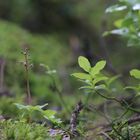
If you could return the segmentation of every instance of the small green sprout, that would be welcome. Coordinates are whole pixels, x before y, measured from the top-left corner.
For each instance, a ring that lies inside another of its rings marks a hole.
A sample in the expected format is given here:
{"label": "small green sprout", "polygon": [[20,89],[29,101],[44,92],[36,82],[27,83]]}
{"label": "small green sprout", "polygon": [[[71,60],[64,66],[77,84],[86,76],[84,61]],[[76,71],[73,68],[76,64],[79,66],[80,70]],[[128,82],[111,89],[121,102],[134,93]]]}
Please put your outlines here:
{"label": "small green sprout", "polygon": [[103,84],[98,84],[102,82],[102,81],[106,81],[108,78],[108,77],[104,75],[101,71],[102,71],[106,64],[106,61],[104,60],[102,60],[96,63],[95,66],[92,67],[88,59],[82,56],[81,55],[78,59],[79,66],[86,72],[80,73],[74,73],[71,75],[79,79],[87,84],[88,85],[80,88],[81,89],[85,88],[90,89],[103,89],[101,88],[105,89],[105,85]]}
{"label": "small green sprout", "polygon": [[41,106],[39,105],[34,106],[30,105],[24,105],[16,103],[15,102],[16,107],[20,110],[22,110],[22,116],[21,114],[22,118],[29,119],[31,119],[31,117],[33,114],[33,112],[38,111],[42,117],[48,120],[54,124],[60,124],[61,122],[61,120],[56,118],[55,117],[56,111],[52,110],[48,110],[47,108],[47,110],[43,110],[43,108],[47,106],[49,104],[45,104]]}

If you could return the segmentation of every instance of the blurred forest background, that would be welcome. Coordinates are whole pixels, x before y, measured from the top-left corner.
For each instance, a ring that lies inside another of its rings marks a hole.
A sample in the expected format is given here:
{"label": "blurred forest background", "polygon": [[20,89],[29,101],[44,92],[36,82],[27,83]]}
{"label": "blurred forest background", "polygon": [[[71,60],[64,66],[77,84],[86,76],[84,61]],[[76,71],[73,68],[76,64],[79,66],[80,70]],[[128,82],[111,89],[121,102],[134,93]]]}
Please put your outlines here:
{"label": "blurred forest background", "polygon": [[[77,60],[78,56],[82,55],[88,58],[93,65],[100,59],[105,59],[107,62],[106,70],[112,75],[121,74],[123,83],[125,85],[129,83],[128,75],[130,69],[140,67],[139,61],[140,57],[139,53],[140,47],[127,47],[126,41],[115,35],[104,37],[101,35],[106,31],[114,28],[113,22],[123,13],[111,14],[106,14],[105,9],[116,2],[116,0],[38,0],[0,0],[0,97],[0,113],[7,115],[5,116],[16,114],[16,111],[13,111],[14,107],[8,105],[17,102],[23,102],[25,90],[25,79],[24,68],[20,63],[23,59],[21,52],[22,46],[27,45],[30,49],[31,62],[33,63],[33,67],[30,73],[30,78],[31,92],[33,99],[33,104],[42,104],[48,102],[50,107],[60,110],[63,108],[61,99],[57,93],[57,90],[61,91],[64,99],[68,105],[67,105],[70,110],[80,99],[84,99],[84,95],[78,89],[79,83],[69,75],[77,70]],[[58,72],[55,75],[55,81],[58,87],[58,90],[54,85],[52,78],[45,73],[46,71],[42,65],[46,65]],[[66,111],[63,112],[61,117],[69,117]],[[117,87],[121,89],[123,84],[116,83]],[[121,94],[120,92],[115,94]],[[91,100],[91,101],[95,98],[95,96]]]}

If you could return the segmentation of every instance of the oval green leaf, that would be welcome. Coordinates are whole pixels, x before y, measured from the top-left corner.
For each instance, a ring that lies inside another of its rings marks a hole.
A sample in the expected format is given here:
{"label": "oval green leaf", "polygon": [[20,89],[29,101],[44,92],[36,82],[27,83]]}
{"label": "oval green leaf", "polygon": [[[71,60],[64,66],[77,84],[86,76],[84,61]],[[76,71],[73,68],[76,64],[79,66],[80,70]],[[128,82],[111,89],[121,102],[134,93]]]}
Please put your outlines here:
{"label": "oval green leaf", "polygon": [[128,8],[127,7],[126,5],[120,5],[116,4],[116,5],[111,6],[108,8],[107,8],[105,12],[108,13],[117,12],[118,11],[122,11]]}
{"label": "oval green leaf", "polygon": [[136,69],[134,69],[130,71],[130,75],[136,78],[136,79],[140,79],[140,70]]}
{"label": "oval green leaf", "polygon": [[89,72],[91,67],[90,63],[87,58],[83,57],[84,56],[79,56],[78,61],[80,67],[87,72]]}
{"label": "oval green leaf", "polygon": [[101,70],[105,67],[106,63],[106,61],[104,60],[100,60],[102,61],[97,62],[95,66],[92,68],[91,69],[90,73],[92,76],[93,77],[97,74],[99,74]]}
{"label": "oval green leaf", "polygon": [[72,76],[73,76],[80,79],[87,80],[91,80],[91,78],[89,74],[81,73],[73,73]]}

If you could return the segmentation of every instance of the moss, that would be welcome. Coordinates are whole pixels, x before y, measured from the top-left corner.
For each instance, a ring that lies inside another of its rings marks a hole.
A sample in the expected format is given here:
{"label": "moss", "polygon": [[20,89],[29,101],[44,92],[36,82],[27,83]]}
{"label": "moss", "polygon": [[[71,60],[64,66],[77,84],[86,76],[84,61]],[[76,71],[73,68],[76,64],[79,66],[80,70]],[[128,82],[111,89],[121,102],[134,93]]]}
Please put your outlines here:
{"label": "moss", "polygon": [[48,139],[46,140],[52,139],[49,135],[49,128],[45,127],[43,124],[39,124],[33,123],[29,124],[23,121],[24,122],[20,121],[13,121],[10,120],[6,121],[1,121],[0,124],[0,139],[3,140],[43,140]]}

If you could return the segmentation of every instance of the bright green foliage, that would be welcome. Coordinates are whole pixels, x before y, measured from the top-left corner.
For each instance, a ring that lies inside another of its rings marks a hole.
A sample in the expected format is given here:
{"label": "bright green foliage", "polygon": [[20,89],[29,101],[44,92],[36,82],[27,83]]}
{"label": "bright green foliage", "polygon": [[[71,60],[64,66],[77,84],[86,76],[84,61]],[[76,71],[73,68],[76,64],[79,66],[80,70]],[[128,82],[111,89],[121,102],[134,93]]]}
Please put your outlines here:
{"label": "bright green foliage", "polygon": [[136,69],[134,69],[130,71],[130,75],[136,78],[136,79],[140,79],[140,70]]}
{"label": "bright green foliage", "polygon": [[105,66],[106,65],[106,61],[102,60],[96,63],[95,66],[91,67],[90,63],[87,58],[86,58],[82,56],[81,55],[78,59],[79,66],[87,72],[83,73],[74,73],[71,75],[81,80],[87,84],[88,85],[80,88],[96,89],[101,89],[103,88],[104,90],[105,86],[104,84],[100,84],[100,82],[105,81],[109,78],[107,77],[102,73],[101,72]]}
{"label": "bright green foliage", "polygon": [[87,72],[89,72],[91,68],[90,61],[89,63],[88,59],[82,56],[79,56],[78,61],[80,67]]}
{"label": "bright green foliage", "polygon": [[[110,78],[103,74],[101,70],[103,70],[106,64],[106,61],[103,60],[96,63],[95,66],[91,67],[89,71],[84,73],[75,73],[71,75],[77,78],[81,81],[85,83],[85,86],[84,86],[79,89],[85,89],[90,93],[96,93],[103,98],[109,101],[110,99],[112,102],[114,101],[118,103],[125,109],[122,116],[121,117],[119,116],[119,123],[115,123],[118,121],[118,119],[113,119],[115,120],[111,122],[111,127],[112,129],[113,130],[108,133],[107,133],[110,137],[110,138],[118,140],[122,140],[127,139],[125,140],[132,139],[134,135],[135,136],[138,138],[139,138],[139,131],[136,130],[137,126],[135,125],[134,127],[130,125],[126,125],[128,124],[125,122],[121,122],[121,120],[127,113],[129,108],[129,111],[138,111],[138,112],[140,111],[134,108],[131,108],[131,106],[129,106],[125,100],[120,100],[112,95],[109,95],[109,93],[111,93],[110,87],[113,82],[120,77],[119,75],[115,76],[114,76]],[[82,57],[79,57],[83,59],[81,59],[79,64],[80,68],[82,63],[83,64],[85,65],[82,65],[83,70],[87,65],[88,63],[88,67],[90,65],[88,60],[86,58]],[[130,72],[131,76],[133,76],[138,79],[140,79],[140,71],[136,69],[135,69]],[[140,87],[139,85],[135,87],[127,87],[125,88],[130,88],[135,90],[138,93],[136,94],[137,96],[140,92]],[[107,95],[103,94],[107,91],[108,91]],[[87,97],[86,104],[87,105],[89,97],[88,99]],[[124,105],[122,103],[123,101]],[[101,90],[102,89],[104,90]],[[138,127],[139,129],[139,126]]]}
{"label": "bright green foliage", "polygon": [[111,31],[105,32],[104,35],[113,34],[115,34],[120,35],[124,37],[128,40],[128,46],[139,46],[140,44],[140,39],[139,41],[140,33],[140,5],[139,0],[118,0],[118,4],[117,4],[106,9],[107,14],[108,13],[119,12],[124,11],[124,14],[122,13],[123,16],[114,22],[114,24],[116,27],[117,28]]}
{"label": "bright green foliage", "polygon": [[115,5],[114,5],[106,9],[106,13],[117,12],[118,11],[122,11],[128,8],[127,7],[126,5],[123,6],[122,4],[122,6],[117,4]]}
{"label": "bright green foliage", "polygon": [[[13,121],[9,120],[7,121],[1,121],[0,124],[0,139],[3,140],[47,140],[45,139],[49,140],[54,139],[49,136],[49,128],[46,127],[42,124],[43,125],[35,123],[29,124],[25,122],[21,121]],[[54,137],[59,140],[59,136]]]}
{"label": "bright green foliage", "polygon": [[27,120],[28,119],[33,115],[33,112],[38,111],[41,116],[46,119],[50,121],[55,124],[60,124],[61,123],[60,119],[56,119],[54,115],[56,114],[56,111],[52,110],[45,110],[41,109],[43,108],[47,105],[49,104],[41,105],[43,106],[35,105],[37,106],[28,105],[24,105],[16,103],[14,104],[16,105],[18,109],[22,111],[21,114],[23,115],[20,115],[24,118],[25,116]]}
{"label": "bright green foliage", "polygon": [[[130,75],[139,80],[140,80],[140,70],[136,69],[132,69],[130,72]],[[140,96],[140,84],[139,84],[135,86],[128,86],[124,89],[131,89],[135,91],[136,92],[136,96]]]}
{"label": "bright green foliage", "polygon": [[91,68],[91,69],[90,73],[92,77],[93,77],[98,74],[99,74],[101,70],[105,67],[106,63],[107,62],[103,60],[98,62],[97,62],[95,66]]}
{"label": "bright green foliage", "polygon": [[91,76],[89,74],[83,73],[75,73],[71,75],[74,76],[77,78],[85,80],[91,80]]}

